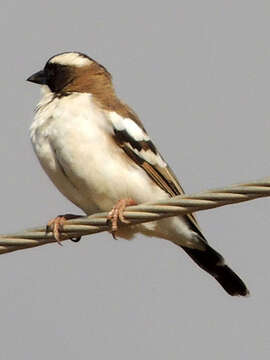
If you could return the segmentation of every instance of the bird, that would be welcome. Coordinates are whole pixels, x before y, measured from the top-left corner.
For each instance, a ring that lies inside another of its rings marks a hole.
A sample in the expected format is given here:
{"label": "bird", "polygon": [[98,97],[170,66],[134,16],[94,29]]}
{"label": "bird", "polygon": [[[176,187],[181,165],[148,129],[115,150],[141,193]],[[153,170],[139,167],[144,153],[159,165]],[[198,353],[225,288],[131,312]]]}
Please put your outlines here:
{"label": "bird", "polygon": [[[194,215],[190,214],[167,218],[147,223],[118,227],[118,223],[127,222],[123,214],[125,206],[168,199],[185,193],[176,176],[152,141],[138,116],[130,107],[118,98],[114,88],[111,75],[106,68],[90,57],[80,52],[72,51],[55,55],[48,60],[43,69],[30,76],[27,81],[41,85],[41,98],[35,110],[35,116],[30,128],[30,136],[33,147],[42,167],[59,191],[87,215],[100,211],[109,211],[112,233],[125,239],[130,239],[138,233],[167,240],[182,248],[189,257],[202,269],[211,275],[230,296],[246,296],[250,293],[243,281],[225,262],[224,258],[210,246],[203,234]],[[61,227],[70,214],[58,216],[48,223],[59,241]]]}

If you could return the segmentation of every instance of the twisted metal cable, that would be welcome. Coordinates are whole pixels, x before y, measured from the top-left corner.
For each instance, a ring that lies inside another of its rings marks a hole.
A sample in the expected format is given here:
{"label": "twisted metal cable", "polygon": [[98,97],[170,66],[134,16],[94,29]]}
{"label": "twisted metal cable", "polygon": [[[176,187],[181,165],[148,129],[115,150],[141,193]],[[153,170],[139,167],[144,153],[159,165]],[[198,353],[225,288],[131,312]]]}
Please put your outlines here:
{"label": "twisted metal cable", "polygon": [[[252,200],[258,198],[270,196],[270,177],[261,180],[248,183],[234,185],[218,189],[210,190],[193,195],[183,195],[174,197],[167,200],[127,207],[124,213],[125,218],[131,222],[127,225],[120,224],[120,226],[129,226],[129,225],[152,221],[181,214],[181,215],[214,208],[226,205]],[[56,242],[51,232],[46,232],[46,226],[38,227],[14,234],[0,235],[0,254],[11,252],[22,249],[29,248]],[[107,220],[108,212],[104,212],[66,221],[61,232],[61,237],[64,241],[68,239],[110,230],[110,226]]]}

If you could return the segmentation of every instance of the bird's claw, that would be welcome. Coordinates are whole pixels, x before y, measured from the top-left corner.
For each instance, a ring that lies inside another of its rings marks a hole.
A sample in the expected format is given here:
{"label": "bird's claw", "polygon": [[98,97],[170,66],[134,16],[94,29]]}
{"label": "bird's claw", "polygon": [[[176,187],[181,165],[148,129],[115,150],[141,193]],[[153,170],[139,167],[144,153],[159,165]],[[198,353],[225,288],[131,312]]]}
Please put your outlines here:
{"label": "bird's claw", "polygon": [[[58,244],[62,246],[61,240],[63,240],[62,235],[61,237],[61,232],[63,228],[63,226],[66,220],[68,220],[80,217],[79,215],[67,214],[63,215],[60,215],[54,218],[49,221],[46,227],[46,233],[52,231],[54,237]],[[77,242],[82,238],[80,237],[74,237],[76,238],[71,238],[72,241]]]}
{"label": "bird's claw", "polygon": [[126,220],[124,216],[124,211],[126,207],[132,205],[136,205],[136,202],[131,198],[125,198],[127,199],[122,199],[118,201],[109,213],[108,216],[108,221],[110,221],[111,225],[111,232],[114,239],[118,239],[116,237],[116,233],[118,229],[118,223],[119,219],[122,223],[128,224],[131,222],[127,220]]}

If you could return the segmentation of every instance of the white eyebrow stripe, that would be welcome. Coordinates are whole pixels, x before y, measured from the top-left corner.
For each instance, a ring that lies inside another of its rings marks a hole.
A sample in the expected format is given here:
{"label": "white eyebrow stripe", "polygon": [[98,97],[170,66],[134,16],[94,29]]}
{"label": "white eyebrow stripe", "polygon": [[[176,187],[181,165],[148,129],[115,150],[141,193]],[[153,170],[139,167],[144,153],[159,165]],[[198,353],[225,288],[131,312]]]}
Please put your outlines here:
{"label": "white eyebrow stripe", "polygon": [[75,52],[74,53],[70,52],[72,53],[65,53],[57,55],[51,59],[50,58],[49,63],[56,63],[61,65],[72,66],[81,67],[89,65],[93,63],[90,59],[80,54]]}

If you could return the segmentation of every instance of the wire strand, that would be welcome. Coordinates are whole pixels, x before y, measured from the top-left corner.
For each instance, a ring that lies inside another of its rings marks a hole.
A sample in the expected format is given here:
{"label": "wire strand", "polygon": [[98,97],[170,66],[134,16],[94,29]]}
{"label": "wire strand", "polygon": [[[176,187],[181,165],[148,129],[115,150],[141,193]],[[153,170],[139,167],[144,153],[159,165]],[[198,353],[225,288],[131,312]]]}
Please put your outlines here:
{"label": "wire strand", "polygon": [[[130,221],[130,224],[119,224],[119,226],[127,226],[140,223],[153,221],[177,215],[182,215],[199,211],[216,208],[221,206],[238,203],[251,200],[258,198],[270,196],[270,177],[261,180],[248,183],[238,184],[218,189],[210,190],[192,195],[183,195],[174,197],[167,200],[127,207],[124,213],[125,218]],[[46,226],[42,226],[12,234],[0,235],[0,254],[6,253],[56,242],[51,232],[46,232]],[[108,212],[102,212],[88,216],[66,221],[61,232],[61,237],[63,241],[71,238],[93,234],[104,231],[110,231],[110,225],[107,220]]]}

